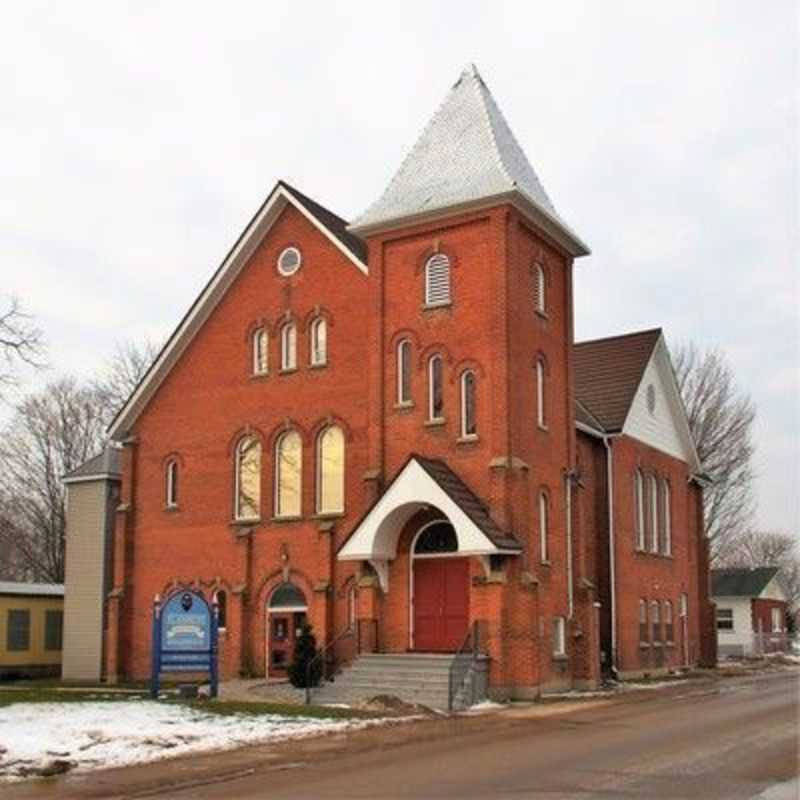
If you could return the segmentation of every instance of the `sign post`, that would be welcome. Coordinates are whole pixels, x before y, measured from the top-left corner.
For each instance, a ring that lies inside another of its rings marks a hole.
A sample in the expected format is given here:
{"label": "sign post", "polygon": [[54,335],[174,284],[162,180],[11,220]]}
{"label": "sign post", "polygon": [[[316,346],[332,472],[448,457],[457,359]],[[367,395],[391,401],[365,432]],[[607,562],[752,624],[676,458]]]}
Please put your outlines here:
{"label": "sign post", "polygon": [[218,691],[218,606],[216,600],[210,606],[201,593],[187,590],[181,590],[173,594],[162,604],[159,597],[155,596],[153,610],[152,644],[151,697],[158,698],[160,684],[161,672],[205,672],[209,674],[211,696],[216,698]]}

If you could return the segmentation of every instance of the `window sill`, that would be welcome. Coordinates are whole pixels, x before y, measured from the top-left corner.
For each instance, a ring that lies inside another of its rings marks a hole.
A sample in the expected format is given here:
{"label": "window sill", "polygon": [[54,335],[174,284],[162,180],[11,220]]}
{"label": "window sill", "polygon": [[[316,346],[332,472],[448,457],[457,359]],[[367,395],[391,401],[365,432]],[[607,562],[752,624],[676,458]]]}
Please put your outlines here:
{"label": "window sill", "polygon": [[166,513],[175,513],[180,511],[181,509],[179,505],[175,504],[176,505],[165,505],[162,510]]}
{"label": "window sill", "polygon": [[640,650],[649,650],[651,646],[650,643],[641,643],[641,641],[639,646]]}
{"label": "window sill", "polygon": [[280,375],[287,375],[295,373],[298,371],[298,367],[291,367],[287,368],[281,368],[278,373]]}
{"label": "window sill", "polygon": [[407,412],[416,407],[413,401],[404,401],[402,402],[397,402],[393,405],[393,409],[398,412]]}
{"label": "window sill", "polygon": [[267,370],[266,372],[252,373],[250,375],[250,380],[255,381],[260,381],[265,379],[269,377],[269,373]]}
{"label": "window sill", "polygon": [[556,662],[568,662],[568,657],[566,653],[552,653],[552,660]]}
{"label": "window sill", "polygon": [[287,515],[285,516],[274,516],[270,518],[270,522],[278,524],[283,523],[293,523],[304,520],[302,515],[295,515],[291,516]]}
{"label": "window sill", "polygon": [[544,310],[538,308],[534,310],[537,316],[546,321],[549,321],[550,318],[548,313]]}
{"label": "window sill", "polygon": [[445,418],[437,418],[435,419],[430,419],[425,421],[424,426],[430,428],[434,428],[443,426],[447,423]]}
{"label": "window sill", "polygon": [[345,511],[339,511],[335,512],[318,512],[310,518],[317,520],[326,520],[343,518],[345,515]]}
{"label": "window sill", "polygon": [[540,565],[544,567],[550,568],[552,566],[552,562],[547,559],[545,559],[540,561]]}
{"label": "window sill", "polygon": [[542,432],[549,433],[549,428],[546,424],[538,423],[537,424],[537,429]]}
{"label": "window sill", "polygon": [[261,519],[259,516],[258,518],[240,519],[235,518],[229,523],[233,527],[250,527],[262,524],[261,523]]}
{"label": "window sill", "polygon": [[452,301],[446,301],[448,302],[432,303],[431,304],[425,303],[422,307],[423,311],[432,311],[442,309],[448,309],[452,307]]}
{"label": "window sill", "polygon": [[480,441],[478,434],[470,434],[468,435],[460,436],[457,440],[457,445],[464,445],[475,444]]}
{"label": "window sill", "polygon": [[317,370],[326,368],[328,366],[328,362],[326,360],[325,362],[315,363],[310,363],[309,366],[310,369]]}
{"label": "window sill", "polygon": [[661,642],[654,642],[653,645],[654,647],[659,648],[659,649],[663,647],[663,643]]}
{"label": "window sill", "polygon": [[675,643],[673,641],[670,641],[666,642],[666,647],[670,648],[674,648],[675,647]]}

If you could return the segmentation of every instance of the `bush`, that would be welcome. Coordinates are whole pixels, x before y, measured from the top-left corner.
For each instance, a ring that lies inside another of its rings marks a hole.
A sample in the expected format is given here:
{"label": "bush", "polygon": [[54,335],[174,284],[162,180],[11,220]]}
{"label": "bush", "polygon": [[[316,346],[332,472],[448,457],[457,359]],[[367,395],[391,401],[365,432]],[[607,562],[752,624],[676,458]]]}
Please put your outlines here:
{"label": "bush", "polygon": [[[316,640],[310,624],[306,623],[302,627],[301,632],[295,643],[293,658],[288,670],[289,678],[292,685],[298,688],[305,688],[318,685],[322,674],[322,658],[316,658],[319,653],[316,644]],[[311,669],[309,675],[309,664],[312,664]]]}

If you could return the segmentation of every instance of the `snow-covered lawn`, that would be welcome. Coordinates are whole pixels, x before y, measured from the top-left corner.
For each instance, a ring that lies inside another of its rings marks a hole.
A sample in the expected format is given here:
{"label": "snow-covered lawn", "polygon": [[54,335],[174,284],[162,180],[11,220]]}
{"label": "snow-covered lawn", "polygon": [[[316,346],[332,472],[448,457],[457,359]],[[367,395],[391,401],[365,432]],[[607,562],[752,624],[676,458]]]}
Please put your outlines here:
{"label": "snow-covered lawn", "polygon": [[243,745],[365,727],[380,721],[320,719],[292,716],[238,714],[229,716],[199,711],[188,707],[143,700],[138,702],[16,703],[0,708],[0,781],[38,774],[42,768],[61,760],[68,769],[85,770],[119,766],[209,750],[227,749]]}

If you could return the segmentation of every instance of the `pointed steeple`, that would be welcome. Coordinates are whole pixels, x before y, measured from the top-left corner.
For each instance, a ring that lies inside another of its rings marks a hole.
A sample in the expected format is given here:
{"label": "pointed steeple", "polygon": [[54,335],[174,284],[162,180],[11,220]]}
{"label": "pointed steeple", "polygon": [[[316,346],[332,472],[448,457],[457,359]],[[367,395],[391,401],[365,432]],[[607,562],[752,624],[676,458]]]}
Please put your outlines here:
{"label": "pointed steeple", "polygon": [[575,255],[585,255],[589,250],[558,215],[536,174],[474,64],[468,64],[402,164],[382,196],[351,225],[352,231],[363,234],[430,213],[462,208],[494,198],[516,202]]}

